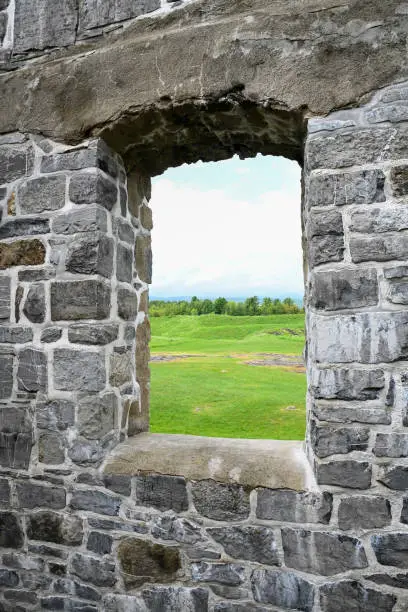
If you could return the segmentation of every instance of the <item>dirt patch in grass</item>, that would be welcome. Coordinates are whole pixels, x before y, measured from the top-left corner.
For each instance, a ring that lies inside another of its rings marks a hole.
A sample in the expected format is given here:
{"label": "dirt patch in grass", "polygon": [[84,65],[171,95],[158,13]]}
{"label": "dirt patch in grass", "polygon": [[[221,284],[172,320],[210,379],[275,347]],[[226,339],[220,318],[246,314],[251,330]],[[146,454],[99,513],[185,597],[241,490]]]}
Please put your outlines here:
{"label": "dirt patch in grass", "polygon": [[169,355],[165,354],[167,355],[152,355],[150,358],[150,362],[167,362],[178,361],[184,359],[192,358],[205,357],[205,355],[193,354],[187,354]]}
{"label": "dirt patch in grass", "polygon": [[303,358],[301,356],[280,354],[264,354],[256,354],[256,356],[265,357],[262,359],[252,359],[244,362],[246,364],[252,366],[275,367],[281,367],[295,372],[304,373],[305,369]]}

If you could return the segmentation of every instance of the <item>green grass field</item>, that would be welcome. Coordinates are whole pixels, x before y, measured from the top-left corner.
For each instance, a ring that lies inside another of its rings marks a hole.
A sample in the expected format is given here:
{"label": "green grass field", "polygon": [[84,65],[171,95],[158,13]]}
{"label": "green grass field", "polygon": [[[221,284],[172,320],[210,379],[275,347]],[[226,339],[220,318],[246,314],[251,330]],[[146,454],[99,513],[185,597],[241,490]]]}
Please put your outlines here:
{"label": "green grass field", "polygon": [[161,317],[152,319],[152,355],[171,356],[192,355],[174,360],[151,363],[151,432],[179,433],[208,436],[248,438],[303,439],[305,428],[305,410],[306,376],[298,366],[253,366],[246,362],[268,359],[267,355],[258,354],[301,355],[304,343],[304,315],[277,315],[254,317],[237,317],[206,315],[201,317],[193,316]]}

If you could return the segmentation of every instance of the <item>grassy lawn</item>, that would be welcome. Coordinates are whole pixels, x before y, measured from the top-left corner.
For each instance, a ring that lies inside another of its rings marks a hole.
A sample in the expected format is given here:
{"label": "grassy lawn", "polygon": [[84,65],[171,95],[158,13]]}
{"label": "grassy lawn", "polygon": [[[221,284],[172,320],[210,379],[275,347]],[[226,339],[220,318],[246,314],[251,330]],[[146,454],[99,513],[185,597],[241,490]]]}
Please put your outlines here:
{"label": "grassy lawn", "polygon": [[248,365],[248,361],[268,359],[258,353],[289,355],[301,355],[304,342],[304,319],[302,315],[274,315],[262,317],[236,317],[208,315],[199,317],[187,316],[152,318],[152,355],[196,355],[167,362],[152,362],[151,430],[155,432],[178,433],[224,437],[291,439],[303,439],[305,427],[305,408],[306,376],[295,367],[259,366]]}

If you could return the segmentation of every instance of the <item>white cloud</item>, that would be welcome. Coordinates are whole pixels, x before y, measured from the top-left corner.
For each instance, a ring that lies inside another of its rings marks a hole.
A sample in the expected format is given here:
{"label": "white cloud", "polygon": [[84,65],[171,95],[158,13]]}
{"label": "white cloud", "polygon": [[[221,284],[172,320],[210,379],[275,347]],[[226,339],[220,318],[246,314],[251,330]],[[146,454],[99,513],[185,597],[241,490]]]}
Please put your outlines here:
{"label": "white cloud", "polygon": [[222,190],[199,190],[165,178],[156,179],[153,191],[152,204],[155,226],[152,234],[153,246],[153,285],[151,291],[152,295],[202,295],[207,293],[234,296],[260,293],[272,295],[303,293],[302,269],[300,196],[297,192],[269,191],[250,201],[235,199]]}

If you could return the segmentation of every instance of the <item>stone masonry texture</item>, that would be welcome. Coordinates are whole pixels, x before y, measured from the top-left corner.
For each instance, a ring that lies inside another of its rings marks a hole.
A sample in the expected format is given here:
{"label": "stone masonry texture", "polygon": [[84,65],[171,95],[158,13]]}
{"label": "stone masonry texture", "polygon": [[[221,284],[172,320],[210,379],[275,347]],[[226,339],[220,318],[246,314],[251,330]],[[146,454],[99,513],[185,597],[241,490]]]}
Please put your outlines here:
{"label": "stone masonry texture", "polygon": [[[408,72],[406,64],[408,8],[401,0],[336,3],[325,0],[238,3],[197,0],[0,0],[0,411],[0,611],[139,612],[404,612],[408,610],[408,185]],[[128,470],[105,471],[106,462],[128,443],[127,437],[148,431],[150,391],[148,289],[152,279],[152,244],[151,177],[184,163],[260,154],[279,154],[299,162],[303,169],[307,394],[307,432],[302,459],[313,472],[300,490],[251,485],[234,473],[227,478],[187,476],[178,466],[170,470],[143,469],[141,457]]]}

